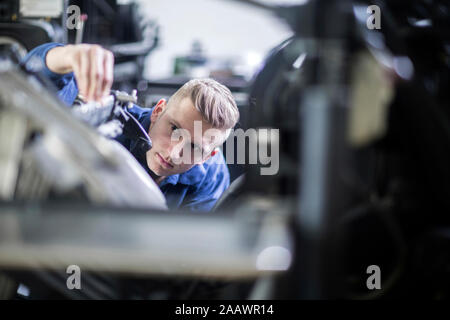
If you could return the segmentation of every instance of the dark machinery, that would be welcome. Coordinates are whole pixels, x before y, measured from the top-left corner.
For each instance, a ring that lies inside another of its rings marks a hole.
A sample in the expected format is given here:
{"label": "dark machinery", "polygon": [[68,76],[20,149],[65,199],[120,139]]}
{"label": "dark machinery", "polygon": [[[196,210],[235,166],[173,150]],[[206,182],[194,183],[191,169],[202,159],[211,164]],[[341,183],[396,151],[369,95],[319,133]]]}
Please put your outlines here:
{"label": "dark machinery", "polygon": [[[280,128],[280,172],[262,184],[256,167],[249,167],[246,184],[243,189],[265,194],[293,197],[298,205],[295,209],[296,259],[285,279],[277,282],[276,297],[335,298],[423,297],[444,298],[448,296],[446,267],[449,262],[447,254],[450,171],[447,164],[450,156],[449,147],[448,79],[449,71],[448,3],[441,1],[310,1],[303,5],[287,8],[266,8],[283,17],[295,31],[295,35],[273,50],[266,61],[265,66],[255,79],[251,94],[256,112],[252,126]],[[382,289],[371,291],[366,287],[367,268],[376,264],[383,272]],[[370,29],[366,26],[372,4],[381,8],[381,30]]]}
{"label": "dark machinery", "polygon": [[[146,57],[159,45],[159,25],[154,21],[149,19],[141,14],[140,6],[136,1],[132,1],[125,3],[115,0],[100,0],[96,1],[82,0],[69,0],[67,6],[74,5],[79,7],[82,14],[86,14],[87,19],[84,23],[83,28],[82,37],[78,36],[79,41],[86,43],[96,43],[101,45],[113,52],[115,59],[114,84],[114,88],[123,91],[130,92],[133,88],[137,88],[139,83],[144,80],[143,74],[144,70]],[[69,43],[75,43],[77,40],[77,33],[80,31],[75,29],[68,32],[68,37]]]}

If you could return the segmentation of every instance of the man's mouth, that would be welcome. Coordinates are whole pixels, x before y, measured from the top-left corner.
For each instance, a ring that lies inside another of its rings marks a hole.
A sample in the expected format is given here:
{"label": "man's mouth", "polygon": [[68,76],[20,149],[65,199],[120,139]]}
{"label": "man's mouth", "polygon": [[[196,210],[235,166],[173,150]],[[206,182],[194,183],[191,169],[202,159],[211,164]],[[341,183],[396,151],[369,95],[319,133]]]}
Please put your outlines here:
{"label": "man's mouth", "polygon": [[169,162],[165,161],[163,157],[158,153],[156,153],[158,158],[160,162],[165,168],[169,169],[173,168],[173,164],[172,166]]}

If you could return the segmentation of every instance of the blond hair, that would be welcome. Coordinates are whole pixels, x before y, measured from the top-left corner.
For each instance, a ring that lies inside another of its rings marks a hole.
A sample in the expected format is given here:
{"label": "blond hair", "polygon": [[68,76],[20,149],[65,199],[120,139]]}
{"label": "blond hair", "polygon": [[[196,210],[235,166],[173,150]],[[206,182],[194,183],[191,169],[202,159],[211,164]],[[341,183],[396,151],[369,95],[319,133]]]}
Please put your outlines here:
{"label": "blond hair", "polygon": [[176,92],[171,97],[168,102],[169,106],[174,101],[179,101],[184,98],[189,97],[197,110],[201,113],[202,117],[215,128],[220,129],[232,129],[239,120],[239,111],[233,97],[231,92],[227,87],[212,79],[206,78],[204,79],[194,79],[187,82]]}

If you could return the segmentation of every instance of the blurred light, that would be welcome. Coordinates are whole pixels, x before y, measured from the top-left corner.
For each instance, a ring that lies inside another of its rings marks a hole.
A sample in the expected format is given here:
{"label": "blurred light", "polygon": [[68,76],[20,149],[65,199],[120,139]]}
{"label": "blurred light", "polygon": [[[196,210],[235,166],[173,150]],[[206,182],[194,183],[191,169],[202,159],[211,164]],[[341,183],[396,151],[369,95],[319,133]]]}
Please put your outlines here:
{"label": "blurred light", "polygon": [[257,258],[256,262],[256,266],[258,270],[287,270],[291,263],[292,258],[289,250],[283,247],[277,246],[272,246],[266,248],[260,252]]}
{"label": "blurred light", "polygon": [[389,69],[391,69],[394,67],[393,64],[393,59],[392,55],[388,52],[376,50],[370,50],[376,60],[383,66]]}
{"label": "blurred light", "polygon": [[366,10],[367,10],[367,6],[358,5],[354,5],[353,7],[353,11],[356,18],[358,20],[361,22],[366,23],[367,18],[368,16]]}
{"label": "blurred light", "polygon": [[17,290],[17,293],[23,296],[24,296],[28,297],[30,293],[30,292],[29,288],[22,284],[20,284]]}
{"label": "blurred light", "polygon": [[298,5],[303,5],[309,2],[309,0],[259,0],[258,2],[262,3],[266,5],[289,6]]}
{"label": "blurred light", "polygon": [[256,52],[248,52],[246,55],[246,62],[248,66],[252,68],[256,67],[261,64],[261,63],[263,59],[262,55]]}
{"label": "blurred light", "polygon": [[385,44],[384,35],[380,33],[376,32],[368,32],[366,36],[366,41],[372,46],[377,49],[381,49],[380,50],[385,48]]}
{"label": "blurred light", "polygon": [[414,69],[413,65],[411,61],[408,57],[404,56],[400,57],[395,57],[394,60],[394,69],[398,75],[402,78],[406,80],[408,80],[412,79],[414,73]]}
{"label": "blurred light", "polygon": [[408,22],[412,25],[418,27],[428,27],[432,26],[432,21],[429,19],[424,19],[408,18]]}
{"label": "blurred light", "polygon": [[299,69],[303,63],[306,57],[306,53],[302,53],[295,61],[293,64],[293,66],[295,69]]}

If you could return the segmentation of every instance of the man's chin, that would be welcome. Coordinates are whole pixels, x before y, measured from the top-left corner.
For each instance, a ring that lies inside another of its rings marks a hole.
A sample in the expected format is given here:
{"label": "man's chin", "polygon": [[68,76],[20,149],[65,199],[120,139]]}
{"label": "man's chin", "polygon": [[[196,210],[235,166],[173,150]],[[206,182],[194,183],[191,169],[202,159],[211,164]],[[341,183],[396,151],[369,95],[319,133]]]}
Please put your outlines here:
{"label": "man's chin", "polygon": [[157,167],[155,168],[150,168],[150,171],[155,175],[158,177],[166,176],[172,174],[166,170],[162,169],[164,168]]}

